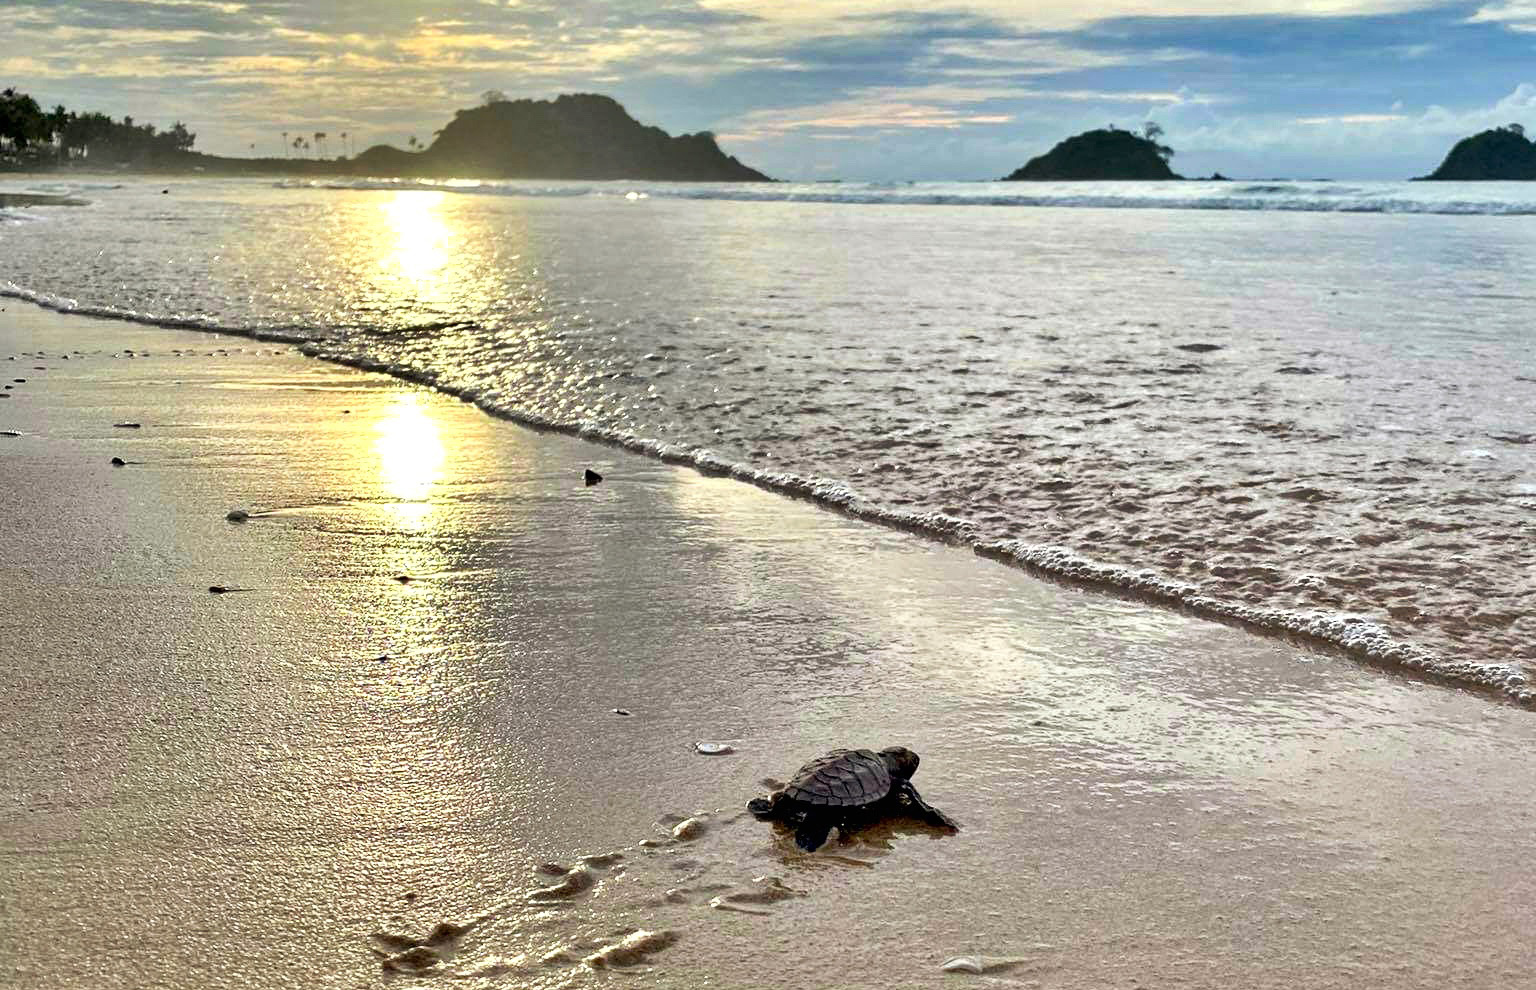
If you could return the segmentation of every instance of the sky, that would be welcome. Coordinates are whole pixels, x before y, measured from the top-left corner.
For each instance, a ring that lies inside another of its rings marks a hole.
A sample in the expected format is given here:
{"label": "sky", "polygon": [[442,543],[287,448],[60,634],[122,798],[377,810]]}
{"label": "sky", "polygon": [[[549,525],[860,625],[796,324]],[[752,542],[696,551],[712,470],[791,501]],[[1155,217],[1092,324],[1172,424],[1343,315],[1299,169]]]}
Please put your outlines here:
{"label": "sky", "polygon": [[676,133],[711,130],[726,151],[778,178],[898,181],[997,178],[1071,134],[1110,123],[1133,130],[1154,119],[1177,152],[1173,167],[1189,176],[1401,179],[1433,171],[1455,139],[1516,121],[1536,132],[1536,0],[1443,3],[1426,0],[874,0],[10,0],[0,0],[0,85],[19,87],[43,102],[168,125],[179,119],[198,135],[197,150],[237,156],[282,154],[282,136],[326,131],[333,156],[347,132],[354,147],[422,140],[491,89],[515,98],[601,91],[618,99],[638,119]]}

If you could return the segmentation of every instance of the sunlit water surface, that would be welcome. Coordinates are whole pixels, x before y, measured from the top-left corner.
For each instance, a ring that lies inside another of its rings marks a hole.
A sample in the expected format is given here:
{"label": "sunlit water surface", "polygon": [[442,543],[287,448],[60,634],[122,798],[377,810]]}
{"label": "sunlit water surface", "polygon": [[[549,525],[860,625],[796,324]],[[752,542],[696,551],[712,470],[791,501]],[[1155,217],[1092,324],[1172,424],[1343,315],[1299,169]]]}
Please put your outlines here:
{"label": "sunlit water surface", "polygon": [[[1049,585],[966,553],[652,460],[514,428],[443,397],[243,341],[65,319],[11,303],[0,328],[40,321],[25,357],[66,336],[72,349],[31,360],[0,416],[19,433],[0,447],[1,644],[0,797],[0,984],[42,990],[161,987],[701,988],[1151,987],[1477,990],[1526,986],[1534,964],[1528,753],[1536,744],[1531,713],[1102,594]],[[811,856],[743,804],[831,746],[899,744],[922,754],[916,785],[962,825],[952,836],[903,818],[843,834]],[[993,969],[946,975],[943,961],[963,954]],[[700,739],[733,745],[731,755],[700,756]],[[231,504],[253,510],[243,524],[225,520]],[[209,596],[211,581],[248,590]],[[585,487],[584,465],[608,476]]]}
{"label": "sunlit water surface", "polygon": [[[796,187],[779,200],[715,199],[699,187],[561,186],[486,188],[377,183],[361,190],[248,182],[133,182],[68,185],[94,201],[83,210],[34,210],[0,225],[0,287],[46,303],[146,320],[272,334],[308,342],[315,353],[429,382],[508,416],[585,432],[973,544],[1003,558],[1265,627],[1327,639],[1362,655],[1468,680],[1529,699],[1536,660],[1536,562],[1530,537],[1536,505],[1536,353],[1531,338],[1536,222],[1526,216],[1448,215],[1523,212],[1521,193],[1505,187],[1398,186],[1341,192],[1322,183],[1275,187],[1261,209],[1211,208],[1212,183],[1178,188],[1181,209],[1099,209],[1139,204],[1127,190],[1042,191],[1078,209],[977,205],[1018,188],[973,184],[957,206],[948,186],[858,194]],[[1409,203],[1413,210],[1340,215],[1343,202]]]}

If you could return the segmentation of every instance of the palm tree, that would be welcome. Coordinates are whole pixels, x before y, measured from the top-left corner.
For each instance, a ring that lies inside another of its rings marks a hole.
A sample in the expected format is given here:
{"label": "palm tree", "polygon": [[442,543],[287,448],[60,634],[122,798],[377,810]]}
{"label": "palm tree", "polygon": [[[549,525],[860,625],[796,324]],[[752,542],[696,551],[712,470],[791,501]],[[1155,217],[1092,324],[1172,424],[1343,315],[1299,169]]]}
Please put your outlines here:
{"label": "palm tree", "polygon": [[57,142],[56,151],[58,160],[63,161],[65,157],[63,134],[69,119],[68,111],[63,105],[59,103],[47,117],[47,126],[49,133],[49,140]]}
{"label": "palm tree", "polygon": [[325,146],[327,136],[326,132],[314,132],[314,137],[315,145],[318,151],[318,157],[326,157]]}
{"label": "palm tree", "polygon": [[349,132],[340,132],[340,137],[343,143],[344,153],[348,158],[352,157],[351,147],[349,137]]}
{"label": "palm tree", "polygon": [[282,134],[284,151],[284,156],[285,158],[289,157],[288,152],[289,143],[288,142],[288,136],[289,132],[283,130]]}

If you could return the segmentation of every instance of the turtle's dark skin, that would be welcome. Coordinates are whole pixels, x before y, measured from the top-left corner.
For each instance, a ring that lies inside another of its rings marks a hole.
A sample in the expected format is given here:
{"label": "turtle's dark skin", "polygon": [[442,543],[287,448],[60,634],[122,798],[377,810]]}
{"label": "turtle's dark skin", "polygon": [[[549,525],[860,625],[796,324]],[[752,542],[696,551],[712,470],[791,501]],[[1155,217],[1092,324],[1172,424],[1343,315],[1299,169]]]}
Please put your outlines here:
{"label": "turtle's dark skin", "polygon": [[802,766],[783,789],[748,802],[748,810],[762,820],[781,820],[795,828],[795,842],[802,850],[813,851],[822,845],[832,828],[887,817],[912,816],[938,827],[954,831],[959,828],[950,818],[924,802],[910,781],[919,764],[918,755],[902,746],[877,751],[836,749]]}

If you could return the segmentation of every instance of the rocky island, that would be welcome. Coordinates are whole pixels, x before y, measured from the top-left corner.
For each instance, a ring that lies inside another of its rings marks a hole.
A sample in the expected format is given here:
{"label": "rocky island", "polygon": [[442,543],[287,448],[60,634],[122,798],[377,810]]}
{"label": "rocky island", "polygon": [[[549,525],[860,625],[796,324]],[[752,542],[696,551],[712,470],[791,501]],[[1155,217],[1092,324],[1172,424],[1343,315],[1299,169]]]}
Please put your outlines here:
{"label": "rocky island", "polygon": [[772,180],[721,151],[711,133],[703,132],[672,137],[660,128],[639,124],[612,98],[596,94],[571,94],[551,100],[493,100],[471,110],[460,110],[425,151],[410,152],[383,145],[365,150],[352,161],[352,170],[374,174],[456,177],[570,179],[598,180],[615,179],[756,182]]}
{"label": "rocky island", "polygon": [[1461,140],[1451,150],[1436,171],[1422,179],[1436,181],[1467,181],[1536,180],[1536,142],[1526,138],[1524,128],[1518,124],[1511,124],[1504,127],[1488,130]]}
{"label": "rocky island", "polygon": [[1184,178],[1169,169],[1168,160],[1175,153],[1171,147],[1158,143],[1163,131],[1156,123],[1148,123],[1141,135],[1114,127],[1089,131],[1061,141],[1047,153],[1032,159],[1014,172],[1004,177],[1002,181],[1135,180],[1178,180]]}

